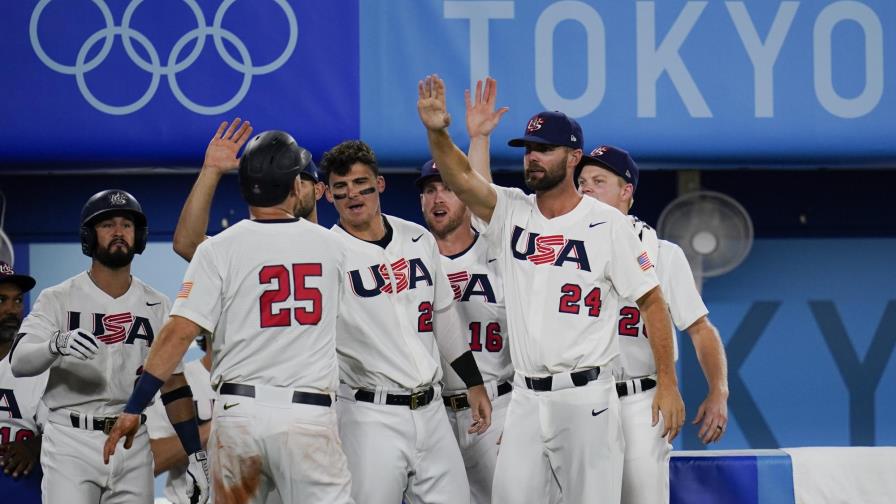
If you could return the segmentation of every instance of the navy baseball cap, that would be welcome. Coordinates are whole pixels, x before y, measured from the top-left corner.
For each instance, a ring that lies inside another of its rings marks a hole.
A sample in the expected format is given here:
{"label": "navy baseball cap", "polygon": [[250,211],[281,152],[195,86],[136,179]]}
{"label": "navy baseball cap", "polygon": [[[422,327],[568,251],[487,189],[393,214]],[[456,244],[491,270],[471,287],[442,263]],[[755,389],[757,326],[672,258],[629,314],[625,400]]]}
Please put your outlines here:
{"label": "navy baseball cap", "polygon": [[36,284],[36,280],[29,276],[16,274],[10,265],[0,260],[0,283],[4,283],[9,282],[17,285],[21,290],[24,293],[32,289]]}
{"label": "navy baseball cap", "polygon": [[581,127],[577,121],[558,111],[543,111],[533,116],[528,122],[523,136],[509,140],[508,145],[514,147],[524,147],[526,142],[570,147],[574,149],[583,149],[583,135]]}
{"label": "navy baseball cap", "polygon": [[420,176],[415,180],[415,184],[420,191],[422,192],[426,183],[432,179],[437,178],[441,181],[441,176],[437,167],[433,160],[430,160],[422,165]]}
{"label": "navy baseball cap", "polygon": [[308,164],[304,167],[300,173],[300,176],[306,176],[311,179],[314,183],[320,182],[321,179],[319,170],[313,160],[309,159]]}
{"label": "navy baseball cap", "polygon": [[596,165],[607,169],[613,172],[622,178],[628,183],[632,184],[634,189],[637,188],[639,177],[639,170],[636,164],[628,152],[622,149],[608,145],[604,145],[594,149],[587,155],[583,155],[581,160],[575,170],[575,180],[577,181],[582,169],[588,165]]}

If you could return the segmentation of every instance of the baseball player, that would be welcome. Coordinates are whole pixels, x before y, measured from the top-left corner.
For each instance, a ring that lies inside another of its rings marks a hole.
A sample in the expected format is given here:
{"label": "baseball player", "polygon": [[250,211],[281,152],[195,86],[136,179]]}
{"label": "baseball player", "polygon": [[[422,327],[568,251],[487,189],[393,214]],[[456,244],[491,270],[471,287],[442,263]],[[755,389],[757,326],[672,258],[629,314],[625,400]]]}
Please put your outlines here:
{"label": "baseball player", "polygon": [[[621,400],[622,425],[626,443],[623,482],[622,503],[630,504],[649,502],[661,503],[669,501],[669,478],[668,467],[671,445],[660,434],[659,425],[651,425],[650,405],[656,392],[656,367],[639,308],[632,299],[623,300],[619,310],[617,327],[621,352],[620,382],[616,386]],[[696,288],[689,265],[681,249],[673,243],[658,239],[655,230],[630,214],[629,219],[649,256],[656,264],[657,275],[673,321],[680,331],[688,330],[708,383],[709,393],[697,412],[694,423],[703,422],[698,436],[707,444],[719,440],[727,426],[727,368],[724,349],[716,329],[706,316],[708,312]],[[576,179],[580,193],[597,199],[628,214],[639,179],[638,167],[626,151],[612,146],[599,146],[583,157],[576,170]],[[677,341],[673,339],[674,355],[678,354]]]}
{"label": "baseball player", "polygon": [[453,304],[453,295],[432,235],[419,225],[381,213],[379,195],[385,188],[385,180],[379,173],[374,152],[361,141],[345,141],[327,152],[320,163],[327,182],[327,198],[337,209],[340,221],[332,228],[347,239],[349,249],[345,291],[336,333],[342,382],[338,404],[340,429],[353,478],[353,494],[360,503],[395,504],[405,497],[407,502],[440,503],[468,503],[470,494],[461,456],[439,398],[442,375],[440,357],[446,359],[466,389],[472,423],[466,432],[479,435],[490,426],[491,406],[473,353],[463,339],[464,330]]}
{"label": "baseball player", "polygon": [[[190,263],[170,316],[147,360],[145,370],[130,399],[141,412],[196,336],[203,332],[212,334],[211,382],[217,393],[209,442],[215,502],[264,502],[271,492],[279,493],[284,502],[351,503],[351,481],[339,438],[333,404],[338,381],[335,330],[345,258],[343,241],[331,232],[294,215],[298,199],[304,197],[299,175],[312,156],[283,131],[269,131],[252,138],[240,161],[239,176],[241,192],[253,220],[243,220],[202,243]],[[121,415],[105,446],[112,453],[118,437],[133,435],[138,416]]]}
{"label": "baseball player", "polygon": [[[443,267],[451,284],[458,312],[469,339],[469,344],[482,375],[492,404],[492,426],[480,436],[466,433],[471,417],[464,383],[443,359],[443,399],[451,426],[458,443],[465,466],[473,504],[490,503],[498,443],[510,398],[513,372],[504,336],[506,321],[503,299],[503,286],[495,260],[489,261],[486,244],[473,227],[471,213],[444,183],[435,164],[430,160],[423,165],[416,184],[421,193],[421,201],[424,218],[438,245]],[[484,146],[471,148],[471,152],[488,152],[489,133],[506,109],[494,110],[496,87],[489,78],[484,84],[479,80],[473,100],[467,91],[467,128],[472,143],[483,142]],[[490,177],[486,158],[484,176]]]}
{"label": "baseball player", "polygon": [[582,156],[582,132],[576,122],[560,112],[541,112],[531,118],[522,137],[511,140],[509,145],[525,147],[525,184],[536,193],[528,196],[521,191],[492,185],[470,167],[465,155],[454,145],[446,130],[451,121],[446,109],[444,83],[434,75],[419,83],[418,112],[428,132],[430,147],[443,179],[475,215],[487,223],[482,233],[500,265],[505,286],[508,327],[507,336],[516,376],[495,472],[492,497],[493,502],[540,503],[561,499],[564,503],[619,502],[621,491],[623,440],[614,378],[608,367],[619,352],[615,330],[619,298],[635,298],[649,326],[658,328],[650,338],[658,369],[658,389],[653,409],[665,418],[665,435],[674,436],[680,429],[684,409],[676,382],[669,317],[652,265],[627,220],[614,208],[576,194],[572,172]]}
{"label": "baseball player", "polygon": [[[168,298],[130,274],[131,260],[146,247],[147,220],[138,201],[126,191],[111,188],[93,195],[82,208],[80,233],[83,253],[93,259],[90,269],[42,292],[24,322],[9,356],[14,376],[36,376],[50,369],[43,401],[50,410],[44,432],[41,461],[43,471],[42,490],[44,502],[106,503],[121,502],[152,502],[153,481],[148,437],[141,417],[137,417],[136,436],[126,446],[136,445],[131,452],[103,464],[100,458],[104,437],[122,411],[136,381],[142,376],[143,363],[170,307]],[[182,443],[194,425],[192,396],[179,370],[165,385],[162,396],[172,422],[178,425]],[[203,493],[204,475],[198,475],[193,491]]]}
{"label": "baseball player", "polygon": [[[154,476],[167,472],[165,491],[165,497],[174,504],[190,504],[190,497],[189,493],[191,482],[187,474],[189,460],[160,401],[155,401],[147,410],[147,426],[153,458]],[[193,393],[194,405],[199,426],[200,439],[203,447],[207,446],[207,442],[211,431],[211,421],[215,395],[210,382],[211,355],[207,350],[207,337],[203,335],[195,339],[204,354],[201,358],[184,364],[184,375]]]}
{"label": "baseball player", "polygon": [[41,408],[40,400],[45,388],[48,375],[43,373],[35,377],[16,378],[12,374],[7,356],[14,339],[19,330],[24,314],[24,303],[23,296],[35,286],[36,282],[31,276],[16,274],[7,263],[0,261],[0,467],[4,471],[0,476],[0,495],[4,495],[4,501],[29,504],[41,503],[40,483],[42,474],[39,463],[45,408]]}
{"label": "baseball player", "polygon": [[[200,243],[205,240],[213,197],[218,184],[222,176],[237,169],[239,165],[237,155],[240,149],[252,135],[253,130],[249,121],[241,122],[241,118],[236,118],[230,123],[222,122],[207,148],[203,165],[183,208],[173,238],[173,247],[177,254],[189,261]],[[323,195],[325,187],[321,181],[317,167],[311,159],[300,174],[301,183],[303,187],[302,196],[298,201],[294,214],[317,224],[317,212],[316,203]]]}

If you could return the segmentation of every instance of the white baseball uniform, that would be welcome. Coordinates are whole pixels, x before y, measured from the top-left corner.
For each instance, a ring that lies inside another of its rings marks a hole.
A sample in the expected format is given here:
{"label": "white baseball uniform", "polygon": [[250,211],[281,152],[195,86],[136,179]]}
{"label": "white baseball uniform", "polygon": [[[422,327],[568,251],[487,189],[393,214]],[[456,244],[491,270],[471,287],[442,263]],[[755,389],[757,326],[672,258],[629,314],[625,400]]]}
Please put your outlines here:
{"label": "white baseball uniform", "polygon": [[434,322],[434,312],[449,308],[454,301],[451,287],[443,271],[435,239],[422,226],[391,216],[383,216],[392,236],[387,244],[377,244],[354,238],[338,225],[332,228],[350,242],[344,296],[337,328],[337,346],[343,383],[338,403],[340,429],[353,478],[353,494],[359,502],[374,504],[397,504],[404,496],[408,502],[455,504],[469,502],[469,489],[457,443],[452,435],[439,395],[439,382],[442,378],[440,350],[446,352],[445,359],[451,361],[469,349],[460,334],[444,334]]}
{"label": "white baseball uniform", "polygon": [[59,356],[50,367],[43,401],[50,410],[43,438],[41,461],[43,471],[42,490],[44,502],[103,503],[152,502],[153,487],[152,458],[145,428],[141,426],[130,450],[118,449],[108,465],[103,464],[102,454],[106,436],[102,428],[122,412],[140,374],[152,343],[167,317],[171,302],[166,296],[133,276],[128,292],[117,298],[112,298],[93,283],[88,274],[84,272],[41,292],[19,331],[24,334],[12,352],[11,360],[24,357],[20,342],[43,342],[38,348],[43,352],[56,331],[67,331],[80,328],[92,333],[101,344],[95,359],[84,361],[68,356]]}
{"label": "white baseball uniform", "polygon": [[591,198],[582,198],[570,212],[548,220],[538,209],[534,195],[525,195],[521,190],[493,186],[498,196],[492,218],[483,232],[502,267],[511,357],[516,373],[515,388],[507,416],[495,474],[493,502],[542,503],[556,500],[559,494],[566,503],[597,502],[619,502],[621,492],[623,441],[614,377],[607,367],[618,354],[618,339],[615,332],[620,298],[639,298],[657,285],[656,274],[628,220],[617,210]]}
{"label": "white baseball uniform", "polygon": [[340,309],[340,293],[346,247],[334,233],[300,218],[262,221],[244,220],[200,244],[187,270],[182,289],[178,294],[171,314],[187,318],[214,335],[209,340],[212,355],[211,382],[219,395],[214,407],[209,456],[213,483],[212,498],[225,501],[264,502],[271,492],[278,492],[285,502],[352,502],[350,477],[339,437],[335,411],[330,407],[338,384],[338,370],[335,346],[335,322]]}
{"label": "white baseball uniform", "polygon": [[[41,401],[49,374],[45,372],[37,376],[17,378],[12,375],[9,360],[5,358],[0,361],[0,444],[23,441],[41,435],[46,417],[46,408]],[[0,495],[12,502],[27,504],[41,503],[40,485],[42,473],[38,464],[29,475],[14,479],[9,475],[0,472]]]}
{"label": "white baseball uniform", "polygon": [[[672,447],[662,436],[663,421],[652,427],[652,403],[657,389],[643,390],[643,378],[655,378],[656,368],[652,352],[638,307],[633,299],[623,300],[618,315],[618,330],[621,352],[621,375],[627,395],[621,397],[623,430],[626,443],[623,476],[622,502],[626,504],[669,503],[669,479],[668,464]],[[682,250],[677,245],[657,238],[655,231],[634,216],[629,216],[635,231],[651,258],[655,258],[657,275],[674,324],[680,330],[685,330],[708,312],[697,290],[690,267]],[[677,338],[673,338],[675,356],[678,356]]]}
{"label": "white baseball uniform", "polygon": [[[201,359],[197,359],[184,364],[184,375],[192,391],[197,420],[200,424],[211,420],[215,399],[215,393],[211,387],[210,374],[202,364]],[[192,481],[188,481],[186,473],[188,463],[183,465],[175,466],[168,470],[165,489],[165,497],[174,504],[190,504],[190,499],[188,491],[192,489]],[[158,400],[146,410],[147,420],[146,424],[150,440],[172,437],[177,435],[168,417],[162,401]]]}
{"label": "white baseball uniform", "polygon": [[506,340],[506,317],[504,305],[503,282],[499,274],[497,259],[488,255],[487,241],[477,233],[472,244],[467,250],[452,256],[442,256],[442,265],[451,284],[457,309],[467,333],[469,344],[477,363],[493,406],[491,427],[483,434],[471,434],[467,432],[472,419],[472,413],[465,401],[466,386],[447,361],[442,359],[444,388],[442,392],[449,420],[461,452],[470,486],[472,504],[486,504],[491,502],[491,491],[498,451],[498,440],[502,430],[512,387],[513,370]]}

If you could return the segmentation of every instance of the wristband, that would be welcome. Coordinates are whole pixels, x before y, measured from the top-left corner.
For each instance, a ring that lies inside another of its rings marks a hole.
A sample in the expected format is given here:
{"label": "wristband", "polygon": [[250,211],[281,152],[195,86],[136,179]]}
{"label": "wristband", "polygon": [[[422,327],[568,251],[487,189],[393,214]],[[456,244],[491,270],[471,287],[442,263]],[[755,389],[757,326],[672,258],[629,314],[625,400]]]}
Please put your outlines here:
{"label": "wristband", "polygon": [[162,386],[164,382],[150,373],[144,370],[137,382],[131,395],[125,407],[124,412],[130,414],[141,414],[153,399]]}
{"label": "wristband", "polygon": [[484,383],[483,379],[472,352],[468,350],[450,364],[455,371],[464,382],[468,388],[479,385]]}
{"label": "wristband", "polygon": [[194,415],[191,419],[173,424],[173,427],[187,455],[191,455],[202,450],[197,420]]}

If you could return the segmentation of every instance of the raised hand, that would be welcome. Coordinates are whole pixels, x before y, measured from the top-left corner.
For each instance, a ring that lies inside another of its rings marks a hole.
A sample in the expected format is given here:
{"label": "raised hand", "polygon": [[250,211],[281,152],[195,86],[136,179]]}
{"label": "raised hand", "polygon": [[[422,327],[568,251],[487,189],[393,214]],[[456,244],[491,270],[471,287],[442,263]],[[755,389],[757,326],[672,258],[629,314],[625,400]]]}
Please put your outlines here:
{"label": "raised hand", "polygon": [[427,129],[435,131],[445,129],[450,125],[451,119],[449,112],[448,114],[445,98],[445,88],[444,81],[434,74],[428,76],[423,80],[418,82],[418,99],[417,106],[419,115],[424,125]]}
{"label": "raised hand", "polygon": [[502,107],[496,110],[497,81],[487,76],[483,87],[483,81],[477,81],[475,96],[471,97],[470,89],[465,91],[466,116],[466,123],[468,134],[471,139],[478,136],[489,136],[499,122],[501,118],[510,108]]}
{"label": "raised hand", "polygon": [[220,125],[207,148],[203,165],[203,169],[210,169],[222,174],[237,169],[239,165],[238,153],[240,149],[251,137],[253,129],[248,121],[241,123],[241,118],[236,118],[230,123],[224,121]]}

